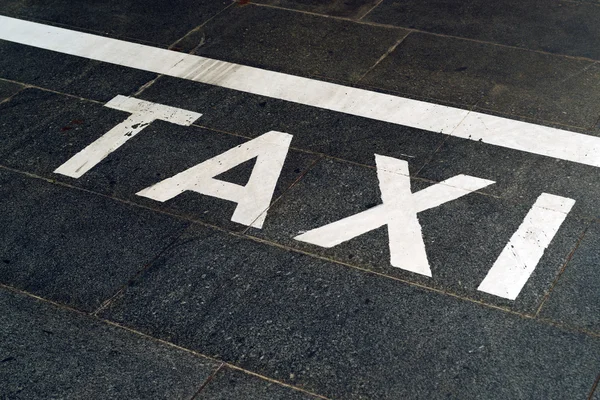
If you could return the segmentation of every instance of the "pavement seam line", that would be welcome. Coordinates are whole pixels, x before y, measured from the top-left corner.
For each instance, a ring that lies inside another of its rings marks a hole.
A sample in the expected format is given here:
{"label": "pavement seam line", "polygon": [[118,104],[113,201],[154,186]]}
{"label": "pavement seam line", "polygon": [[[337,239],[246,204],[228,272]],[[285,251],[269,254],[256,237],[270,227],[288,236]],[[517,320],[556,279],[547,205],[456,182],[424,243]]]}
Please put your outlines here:
{"label": "pavement seam line", "polygon": [[145,264],[130,278],[120,287],[117,290],[113,295],[104,300],[96,310],[91,313],[92,315],[97,316],[103,311],[109,308],[113,302],[124,294],[130,284],[134,282],[166,252],[174,246],[192,224],[191,222],[188,222],[174,238],[170,242]]}
{"label": "pavement seam line", "polygon": [[[443,146],[449,139],[454,131],[460,126],[471,113],[478,103],[474,103],[468,110],[468,111],[462,119],[451,132],[444,136],[442,140],[439,144],[434,150],[429,157],[425,162],[417,171],[414,175],[418,176],[424,168],[432,162],[436,155]],[[476,193],[480,193],[483,194],[479,189]],[[498,197],[501,198],[503,197]]]}
{"label": "pavement seam line", "polygon": [[[224,12],[236,4],[234,0],[231,3],[197,26],[192,29],[180,38],[178,39],[168,47],[169,50],[173,50],[179,42],[183,41],[185,38],[201,29],[207,24]],[[188,54],[192,54],[202,45],[202,41],[200,44],[196,45],[193,49],[188,52]]]}
{"label": "pavement seam line", "polygon": [[588,400],[593,400],[593,399],[595,392],[597,389],[600,382],[600,373],[593,384],[589,395],[587,399]]}
{"label": "pavement seam line", "polygon": [[578,237],[573,247],[567,256],[566,259],[558,273],[555,277],[552,283],[544,295],[535,313],[535,316],[538,317],[542,310],[552,293],[554,289],[560,280],[572,258],[578,249],[581,243],[585,237],[587,232],[591,225],[595,223],[595,221],[590,221],[590,223],[586,226],[584,230]]}
{"label": "pavement seam line", "polygon": [[24,86],[22,86],[18,91],[7,97],[1,100],[0,101],[0,105],[2,105],[6,103],[9,103],[13,98],[27,88]]}
{"label": "pavement seam line", "polygon": [[600,61],[600,60],[587,57],[556,53],[540,50],[532,49],[488,41],[453,35],[437,33],[420,29],[373,22],[370,21],[358,20],[345,17],[335,16],[313,12],[259,3],[250,2],[251,5],[261,7],[279,9],[287,11],[327,18],[335,19],[345,21],[366,25],[390,29],[401,29],[429,35],[467,41],[512,49],[559,57],[596,62]]}
{"label": "pavement seam line", "polygon": [[588,128],[589,131],[593,130],[597,128],[600,128],[600,112],[599,115],[595,122]]}
{"label": "pavement seam line", "polygon": [[290,388],[294,390],[303,392],[310,395],[320,399],[327,400],[333,400],[329,398],[296,386],[291,385],[284,382],[278,381],[270,378],[245,369],[232,364],[227,363],[227,367],[262,379],[282,386]]}
{"label": "pavement seam line", "polygon": [[396,50],[396,49],[412,32],[410,31],[404,35],[398,40],[389,48],[387,50],[379,59],[360,76],[356,81],[356,83],[359,83],[364,78],[372,71],[385,59],[392,53]]}
{"label": "pavement seam line", "polygon": [[[525,319],[530,319],[545,322],[558,327],[558,323],[551,320],[543,319],[536,319],[535,315],[517,312],[507,308],[498,306],[479,300],[415,282],[374,271],[367,268],[331,258],[326,257],[250,235],[234,231],[167,211],[145,206],[135,202],[111,196],[89,190],[27,172],[20,171],[12,168],[0,165],[0,169],[6,170],[21,174],[35,179],[39,179],[55,185],[61,186],[110,199],[125,204],[170,216],[177,219],[191,222],[195,224],[216,230],[232,236],[253,241],[292,252],[301,254],[333,263],[385,278],[390,279],[412,286],[476,304],[489,308],[499,310],[511,314],[520,316]],[[573,327],[566,325],[560,325],[570,330],[585,333],[591,336],[597,335],[578,327]]]}
{"label": "pavement seam line", "polygon": [[594,66],[598,64],[598,62],[591,62],[591,63],[587,65],[578,71],[557,82],[557,84],[561,84],[566,82],[573,78],[578,76],[584,73],[588,70]]}
{"label": "pavement seam line", "polygon": [[24,86],[23,90],[28,89],[34,89],[46,92],[52,93],[63,96],[76,99],[81,101],[95,103],[103,106],[106,102],[96,100],[82,97],[72,94],[58,91],[38,86],[17,81],[3,78],[0,77],[0,81],[18,84]]}
{"label": "pavement seam line", "polygon": [[364,14],[358,18],[357,17],[357,21],[361,21],[381,4],[385,0],[379,0],[376,4],[376,5],[371,8]]}
{"label": "pavement seam line", "polygon": [[209,384],[224,367],[225,363],[221,362],[221,363],[204,381],[200,386],[198,390],[194,393],[190,400],[195,400],[203,389]]}
{"label": "pavement seam line", "polygon": [[324,157],[320,157],[311,163],[287,188],[285,188],[283,192],[256,218],[251,224],[241,231],[242,234],[246,234],[252,227],[252,224],[257,220],[264,214],[268,213],[288,192],[290,190],[308,174],[316,165],[320,164]]}
{"label": "pavement seam line", "polygon": [[23,295],[23,296],[32,298],[43,303],[47,303],[59,309],[77,314],[84,318],[91,319],[106,325],[112,326],[121,330],[134,334],[138,336],[161,344],[193,355],[200,358],[219,363],[226,367],[243,372],[249,375],[254,376],[267,381],[302,392],[323,400],[331,400],[331,399],[305,389],[291,385],[243,368],[204,354],[199,352],[153,336],[113,321],[96,316],[90,314],[72,307],[47,299],[17,288],[0,283],[0,289]]}

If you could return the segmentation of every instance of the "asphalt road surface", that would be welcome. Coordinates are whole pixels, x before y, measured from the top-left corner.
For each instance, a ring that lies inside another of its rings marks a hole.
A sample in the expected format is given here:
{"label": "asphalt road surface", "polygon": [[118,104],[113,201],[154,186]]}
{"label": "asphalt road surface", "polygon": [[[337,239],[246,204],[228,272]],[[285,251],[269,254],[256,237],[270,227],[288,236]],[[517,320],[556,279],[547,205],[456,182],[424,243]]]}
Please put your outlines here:
{"label": "asphalt road surface", "polygon": [[4,0],[0,3],[0,399],[162,399],[600,399],[600,3],[596,0],[392,0],[122,1]]}

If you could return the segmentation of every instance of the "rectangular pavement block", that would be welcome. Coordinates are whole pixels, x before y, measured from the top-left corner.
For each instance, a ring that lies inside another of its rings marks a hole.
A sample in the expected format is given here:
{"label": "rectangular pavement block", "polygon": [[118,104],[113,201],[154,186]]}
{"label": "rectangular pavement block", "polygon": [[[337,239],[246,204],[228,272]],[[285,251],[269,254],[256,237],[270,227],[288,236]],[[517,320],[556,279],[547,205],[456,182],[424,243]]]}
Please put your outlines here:
{"label": "rectangular pavement block", "polygon": [[600,348],[598,339],[437,293],[412,287],[397,281],[201,227],[194,227],[127,289],[123,297],[116,300],[103,316],[152,335],[224,360],[253,371],[331,398],[424,398],[496,399],[517,398],[584,398],[600,366]]}
{"label": "rectangular pavement block", "polygon": [[172,242],[188,224],[174,218],[134,207],[103,197],[64,187],[4,170],[0,170],[0,257],[0,282],[85,311],[93,311],[114,294],[163,249]]}
{"label": "rectangular pavement block", "polygon": [[348,81],[355,81],[368,71],[387,50],[408,33],[406,30],[357,24],[352,22],[299,13],[291,11],[250,5],[234,5],[204,26],[205,41],[194,54],[216,59],[303,76],[317,76]]}
{"label": "rectangular pavement block", "polygon": [[0,289],[0,383],[0,398],[8,399],[88,398],[169,399],[189,399],[218,366],[215,362],[97,321],[74,312],[65,310],[23,295]]}
{"label": "rectangular pavement block", "polygon": [[457,36],[554,53],[600,59],[599,43],[600,29],[597,22],[600,17],[600,9],[596,4],[573,1],[557,1],[550,3],[543,0],[504,0],[493,2],[482,0],[471,0],[459,2],[452,0],[441,0],[433,2],[425,2],[418,0],[385,0],[364,19],[373,22],[423,30],[436,33]]}

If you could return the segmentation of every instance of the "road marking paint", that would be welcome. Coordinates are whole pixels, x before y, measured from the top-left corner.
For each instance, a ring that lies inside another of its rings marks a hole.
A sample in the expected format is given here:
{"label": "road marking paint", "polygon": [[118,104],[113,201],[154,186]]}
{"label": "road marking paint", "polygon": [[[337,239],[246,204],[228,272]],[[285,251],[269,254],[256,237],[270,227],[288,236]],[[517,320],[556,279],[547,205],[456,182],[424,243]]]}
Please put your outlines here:
{"label": "road marking paint", "polygon": [[188,126],[198,119],[202,114],[128,97],[119,95],[104,105],[107,107],[131,113],[128,118],[82,150],[56,169],[54,172],[75,178],[79,178],[141,131],[156,119],[161,120],[184,126]]}
{"label": "road marking paint", "polygon": [[536,267],[543,254],[575,203],[575,200],[549,194],[543,193],[536,201],[517,230],[513,235],[478,288],[481,291],[508,299],[515,300]]}
{"label": "road marking paint", "polygon": [[582,134],[430,103],[261,69],[99,36],[7,17],[0,16],[0,39],[72,55],[223,87],[236,90],[330,110],[435,132],[439,132],[517,150],[600,167],[600,138]]}
{"label": "road marking paint", "polygon": [[431,272],[426,253],[420,225],[417,217],[417,213],[456,199],[494,183],[493,181],[464,175],[460,175],[430,186],[416,193],[411,194],[408,162],[380,155],[375,155],[380,188],[383,203],[370,209],[299,235],[294,239],[323,247],[330,248],[387,224],[392,266],[431,277]]}
{"label": "road marking paint", "polygon": [[[137,193],[137,195],[146,197],[163,202],[172,198],[188,190],[230,201],[236,202],[237,206],[231,220],[238,223],[261,229],[267,214],[263,211],[268,209],[292,139],[292,135],[280,132],[271,131],[186,170],[170,178],[164,180]],[[247,184],[243,186],[215,179],[214,177],[227,171],[244,162],[256,158],[256,162]]]}

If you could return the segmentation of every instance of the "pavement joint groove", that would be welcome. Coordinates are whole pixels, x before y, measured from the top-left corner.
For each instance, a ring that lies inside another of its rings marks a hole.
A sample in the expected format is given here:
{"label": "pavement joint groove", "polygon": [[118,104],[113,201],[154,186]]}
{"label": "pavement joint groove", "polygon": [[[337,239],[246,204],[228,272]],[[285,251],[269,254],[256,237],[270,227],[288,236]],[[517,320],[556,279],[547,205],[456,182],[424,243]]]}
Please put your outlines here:
{"label": "pavement joint groove", "polygon": [[202,391],[216,376],[225,366],[225,363],[222,362],[212,373],[212,374],[208,376],[198,389],[189,400],[193,400],[198,398],[198,397]]}
{"label": "pavement joint groove", "polygon": [[[176,48],[179,43],[183,41],[189,36],[198,31],[204,26],[236,3],[232,2],[221,10],[200,24],[189,31],[184,35],[168,46],[169,50],[177,51]],[[147,82],[140,87],[132,96],[139,96],[145,91],[153,85],[165,75],[159,73],[155,78]],[[191,49],[187,54],[192,54],[203,44],[202,40],[201,42]]]}
{"label": "pavement joint groove", "polygon": [[594,395],[597,389],[600,382],[600,373],[593,384],[589,395],[587,399],[588,400],[593,400]]}
{"label": "pavement joint groove", "polygon": [[567,268],[569,263],[573,257],[585,237],[589,228],[589,224],[579,236],[576,242],[566,259],[551,285],[547,290],[535,313],[535,317],[539,316],[545,304],[550,297],[554,289],[560,280],[563,274]]}
{"label": "pavement joint groove", "polygon": [[363,15],[356,19],[359,21],[361,21],[367,16],[381,4],[385,0],[378,0],[378,1],[373,7],[366,11]]}
{"label": "pavement joint groove", "polygon": [[409,31],[408,30],[407,34],[402,37],[387,50],[379,59],[360,76],[356,81],[356,83],[358,83],[374,69],[386,58],[392,53],[396,50],[396,48],[413,32]]}
{"label": "pavement joint groove", "polygon": [[91,313],[92,315],[97,316],[103,311],[110,307],[110,305],[124,293],[131,282],[133,282],[139,277],[161,256],[170,250],[174,246],[184,233],[189,227],[191,223],[182,228],[178,235],[177,235],[162,249],[156,254],[132,276],[113,294],[102,302],[98,308]]}
{"label": "pavement joint groove", "polygon": [[[261,213],[261,216],[265,214],[274,207],[275,207],[280,200],[285,196],[287,192],[291,189],[298,183],[318,164],[322,161],[323,157],[322,155],[321,157],[314,160],[287,188],[275,199],[271,203],[268,208]],[[242,234],[246,234],[251,229],[252,223],[247,227],[242,231]],[[257,219],[261,218],[259,216]]]}

